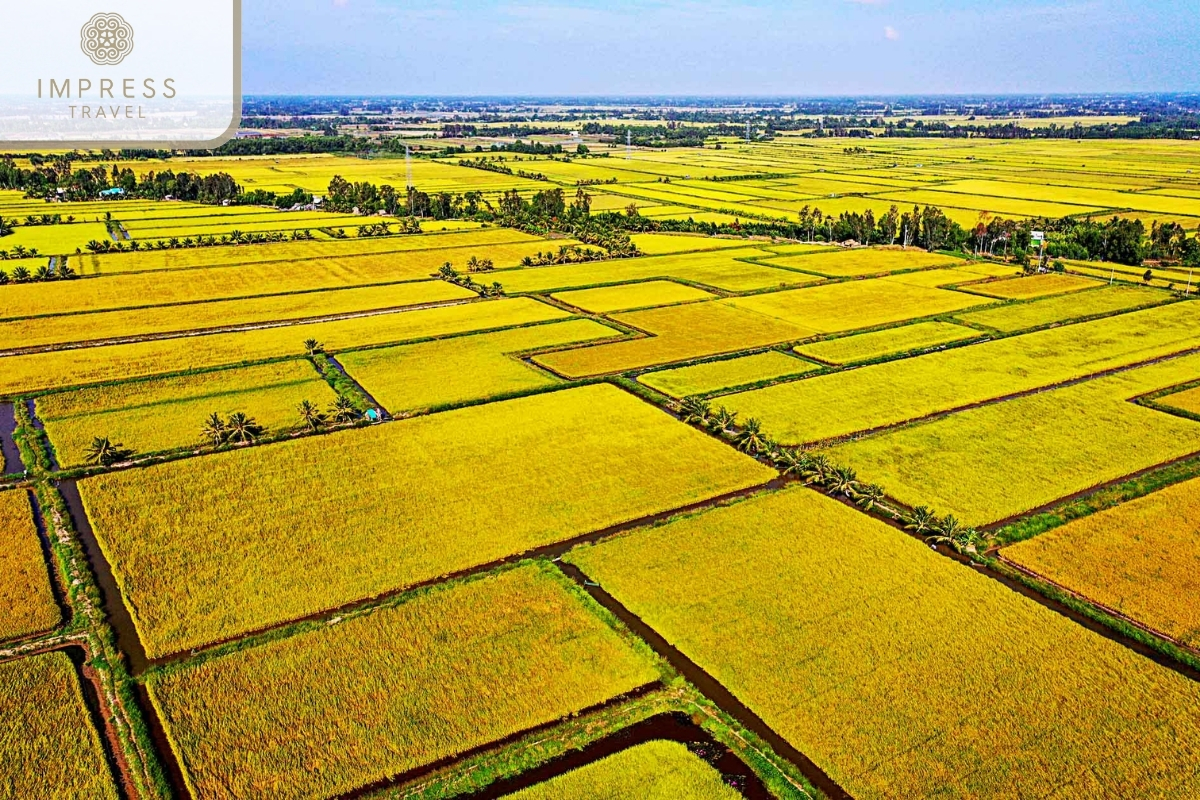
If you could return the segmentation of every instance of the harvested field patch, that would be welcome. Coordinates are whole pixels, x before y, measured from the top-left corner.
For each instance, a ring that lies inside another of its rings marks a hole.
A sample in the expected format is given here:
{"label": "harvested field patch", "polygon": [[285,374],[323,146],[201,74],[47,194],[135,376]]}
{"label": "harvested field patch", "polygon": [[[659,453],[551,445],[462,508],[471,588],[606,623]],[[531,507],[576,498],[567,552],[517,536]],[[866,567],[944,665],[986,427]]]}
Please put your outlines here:
{"label": "harvested field patch", "polygon": [[1199,685],[936,553],[878,521],[808,489],[799,487],[763,495],[573,551],[567,558],[715,678],[856,798],[924,797],[943,792],[965,797],[1015,796],[1056,786],[1064,798],[1114,796],[1133,785],[1142,797],[1185,797],[1199,789],[1196,706],[1200,701]]}
{"label": "harvested field patch", "polygon": [[819,369],[817,365],[774,351],[764,353],[643,374],[637,379],[642,383],[675,398],[710,393],[724,389],[756,383],[761,381],[802,375]]}
{"label": "harvested field patch", "polygon": [[101,475],[80,481],[79,488],[89,517],[151,659],[347,604],[633,519],[768,481],[776,473],[611,385],[596,385],[458,410],[404,421]]}
{"label": "harvested field patch", "polygon": [[653,663],[593,613],[592,603],[548,567],[527,566],[494,576],[428,591],[405,602],[346,621],[151,677],[148,687],[183,764],[193,796],[212,798],[264,796],[298,798],[335,796],[565,717],[658,679]]}

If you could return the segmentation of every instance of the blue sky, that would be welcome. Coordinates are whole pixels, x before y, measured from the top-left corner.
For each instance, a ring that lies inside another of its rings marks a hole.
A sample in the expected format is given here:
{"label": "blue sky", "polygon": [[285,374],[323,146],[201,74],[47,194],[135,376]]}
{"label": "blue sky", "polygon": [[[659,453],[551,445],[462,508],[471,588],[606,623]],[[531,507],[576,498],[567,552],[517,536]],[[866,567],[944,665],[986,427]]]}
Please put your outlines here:
{"label": "blue sky", "polygon": [[743,2],[736,0],[553,0],[544,3],[449,0],[244,0],[244,82],[246,94],[349,94],[532,95],[677,94],[816,95],[1185,91],[1200,90],[1200,15],[1178,0],[834,0]]}

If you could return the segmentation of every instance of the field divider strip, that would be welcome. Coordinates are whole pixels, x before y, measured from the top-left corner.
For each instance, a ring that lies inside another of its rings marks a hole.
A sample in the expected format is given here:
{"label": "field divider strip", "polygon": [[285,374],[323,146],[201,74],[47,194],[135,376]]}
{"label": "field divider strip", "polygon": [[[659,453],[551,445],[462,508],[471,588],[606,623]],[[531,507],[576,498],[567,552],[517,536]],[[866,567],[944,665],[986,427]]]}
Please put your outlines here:
{"label": "field divider strip", "polygon": [[565,575],[576,583],[604,608],[616,617],[722,710],[763,740],[800,770],[805,777],[831,800],[852,800],[851,796],[810,759],[773,729],[721,683],[616,599],[575,565],[556,559],[554,563]]}

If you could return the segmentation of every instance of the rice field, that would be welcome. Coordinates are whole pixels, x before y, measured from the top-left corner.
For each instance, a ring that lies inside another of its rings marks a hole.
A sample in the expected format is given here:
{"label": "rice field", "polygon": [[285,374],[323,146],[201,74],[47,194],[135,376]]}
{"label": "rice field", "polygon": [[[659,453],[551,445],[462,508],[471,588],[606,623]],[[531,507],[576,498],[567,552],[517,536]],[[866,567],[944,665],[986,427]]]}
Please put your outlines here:
{"label": "rice field", "polygon": [[597,617],[589,600],[546,567],[527,566],[482,579],[429,591],[393,606],[152,677],[149,682],[150,696],[164,719],[172,745],[186,766],[186,779],[193,796],[209,798],[333,796],[560,719],[658,679],[650,658]]}
{"label": "rice field", "polygon": [[719,772],[679,742],[656,740],[638,745],[540,784],[508,795],[511,800],[614,800],[634,796],[647,800],[738,800],[742,794],[724,783]]}
{"label": "rice field", "polygon": [[974,292],[1002,299],[1030,299],[1099,287],[1103,285],[1095,280],[1079,276],[1044,273],[1030,276],[987,282],[969,288]]}
{"label": "rice field", "polygon": [[745,418],[756,417],[773,437],[784,443],[811,443],[895,424],[1011,394],[1047,386],[1194,348],[1200,329],[1200,306],[1183,302],[959,348],[730,395],[722,402]]}
{"label": "rice field", "polygon": [[422,339],[543,322],[567,317],[567,313],[525,297],[403,311],[325,322],[316,322],[190,337],[119,344],[0,357],[0,396],[185,371],[234,365],[252,361],[303,355],[305,340],[313,338],[333,350]]}
{"label": "rice field", "polygon": [[963,326],[945,322],[931,321],[873,332],[802,344],[794,348],[799,354],[828,364],[843,365],[856,362],[873,360],[901,354],[928,350],[949,344],[980,338],[980,332]]}
{"label": "rice field", "polygon": [[5,711],[0,717],[0,782],[7,797],[17,798],[34,797],[56,800],[117,800],[118,795],[106,762],[99,735],[94,727],[81,693],[80,679],[69,657],[60,650],[0,663],[0,707]]}
{"label": "rice field", "polygon": [[768,481],[776,473],[614,387],[601,384],[464,409],[411,420],[100,475],[78,484],[87,512],[150,657],[166,655],[355,602],[643,516]]}
{"label": "rice field", "polygon": [[706,394],[765,381],[794,377],[818,370],[818,365],[775,351],[769,351],[764,353],[646,373],[638,377],[639,382],[675,398]]}
{"label": "rice field", "polygon": [[957,320],[1007,333],[1017,332],[1094,316],[1119,313],[1169,302],[1172,298],[1164,292],[1137,287],[1111,286],[1089,291],[1050,297],[962,314],[954,315]]}
{"label": "rice field", "polygon": [[108,385],[48,395],[36,399],[37,414],[45,428],[60,467],[84,464],[93,438],[104,437],[140,455],[210,444],[201,434],[204,423],[214,412],[225,418],[236,411],[247,414],[267,430],[268,435],[280,435],[303,427],[296,407],[306,399],[325,410],[333,403],[337,396],[308,360],[290,360],[257,366]]}
{"label": "rice field", "polygon": [[657,255],[737,248],[745,247],[745,240],[718,238],[687,234],[644,234],[632,234],[631,239],[640,252],[650,255]]}
{"label": "rice field", "polygon": [[622,284],[615,286],[556,293],[551,295],[554,299],[590,313],[603,314],[612,312],[664,306],[693,301],[716,299],[712,293],[686,285],[660,280],[653,280],[639,283]]}
{"label": "rice field", "polygon": [[1029,540],[1003,549],[1004,558],[1192,647],[1200,646],[1200,608],[1192,601],[1200,587],[1200,479],[1181,482],[1123,504],[1074,521]]}
{"label": "rice field", "polygon": [[1161,399],[1159,403],[1190,413],[1200,415],[1200,387],[1194,388],[1175,393]]}
{"label": "rice field", "polygon": [[839,252],[818,252],[770,259],[765,263],[831,277],[855,277],[884,274],[898,271],[937,267],[945,268],[964,264],[963,260],[922,250],[894,248],[857,248]]}
{"label": "rice field", "polygon": [[19,246],[38,250],[39,254],[46,256],[72,254],[81,249],[85,248],[90,241],[112,241],[104,223],[77,223],[29,226],[19,225],[11,235],[0,239],[0,249],[12,250]]}
{"label": "rice field", "polygon": [[23,637],[50,630],[62,622],[62,613],[53,595],[49,567],[45,560],[28,493],[23,489],[0,492],[0,607],[5,608],[0,623],[0,641]]}
{"label": "rice field", "polygon": [[1200,423],[1127,402],[1134,397],[1187,380],[1200,378],[1200,356],[1193,355],[1073,385],[969,410],[836,446],[829,451],[831,459],[855,468],[863,480],[884,485],[891,496],[911,506],[925,505],[974,525],[987,525],[1044,506],[1058,499],[1200,450]]}
{"label": "rice field", "polygon": [[856,798],[919,797],[941,792],[980,797],[1014,796],[1038,787],[1055,786],[1062,798],[1112,796],[1133,785],[1142,797],[1177,797],[1197,790],[1194,706],[1200,699],[1196,683],[1068,620],[838,502],[801,487],[767,494],[572,552],[568,559],[719,681]]}
{"label": "rice field", "polygon": [[621,332],[591,320],[576,319],[527,327],[399,346],[345,352],[338,356],[339,362],[373,398],[394,415],[417,412],[561,385],[563,380],[523,360],[519,355],[531,351],[558,348],[622,336]]}

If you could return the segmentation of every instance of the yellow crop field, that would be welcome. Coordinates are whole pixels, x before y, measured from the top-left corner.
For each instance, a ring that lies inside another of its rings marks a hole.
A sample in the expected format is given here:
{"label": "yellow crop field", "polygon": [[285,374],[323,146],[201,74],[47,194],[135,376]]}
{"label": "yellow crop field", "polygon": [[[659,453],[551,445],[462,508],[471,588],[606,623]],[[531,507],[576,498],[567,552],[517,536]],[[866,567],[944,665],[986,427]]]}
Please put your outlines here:
{"label": "yellow crop field", "polygon": [[189,221],[179,224],[151,227],[144,225],[130,230],[133,239],[146,241],[178,239],[201,236],[213,236],[218,237],[238,231],[244,234],[277,231],[289,232],[297,230],[307,230],[314,232],[321,228],[348,228],[352,233],[358,226],[387,222],[395,224],[394,220],[350,215],[326,214],[324,219],[292,219],[288,214],[278,214],[272,219],[237,219],[202,225],[198,223]]}
{"label": "yellow crop field", "polygon": [[631,234],[631,239],[640,251],[649,255],[659,255],[733,248],[745,248],[746,242],[741,239],[718,238],[687,234]]}
{"label": "yellow crop field", "polygon": [[637,379],[642,383],[675,398],[706,394],[730,388],[752,384],[762,381],[799,376],[819,369],[817,365],[774,351],[668,370],[662,370],[643,374]]}
{"label": "yellow crop field", "polygon": [[551,295],[557,300],[588,312],[602,314],[611,312],[654,307],[701,300],[715,299],[715,295],[699,289],[669,281],[651,281],[558,293]]}
{"label": "yellow crop field", "polygon": [[592,602],[546,567],[528,566],[490,577],[423,593],[403,603],[281,640],[152,677],[150,695],[164,718],[171,742],[186,766],[186,779],[193,796],[209,798],[338,796],[365,785],[573,714],[659,678],[651,661],[592,613]]}
{"label": "yellow crop field", "polygon": [[[1179,215],[1200,216],[1200,200],[1112,190],[1053,186],[1030,183],[1013,183],[980,179],[970,179],[949,184],[941,188],[951,189],[955,192],[969,192],[981,196],[1000,198],[1025,198],[1038,201],[1067,201],[1100,209],[1130,209]],[[1077,214],[1084,213],[1076,210],[1060,214],[1050,214],[1046,216],[1064,216],[1071,213]],[[996,202],[996,211],[1001,211],[1002,202]]]}
{"label": "yellow crop field", "polygon": [[578,319],[401,346],[345,352],[337,359],[370,395],[393,414],[427,411],[431,408],[484,399],[561,384],[562,380],[526,362],[513,354],[623,336],[621,332],[591,320]]}
{"label": "yellow crop field", "polygon": [[0,606],[5,610],[0,622],[0,640],[6,640],[50,630],[61,622],[62,614],[53,595],[50,578],[28,496],[25,490],[0,491]]}
{"label": "yellow crop field", "polygon": [[478,298],[477,293],[445,281],[428,280],[386,285],[165,306],[64,315],[0,322],[0,349],[26,348],[47,345],[173,333],[270,322],[279,322]]}
{"label": "yellow crop field", "polygon": [[89,241],[112,241],[103,223],[78,223],[30,226],[21,225],[16,227],[14,233],[0,240],[0,249],[12,250],[19,245],[29,249],[36,249],[44,256],[71,254],[86,247]]}
{"label": "yellow crop field", "polygon": [[636,797],[645,800],[739,800],[743,795],[723,782],[721,774],[680,742],[655,740],[625,750],[509,796],[510,800],[613,800]]}
{"label": "yellow crop field", "polygon": [[945,322],[931,321],[873,332],[798,345],[795,349],[800,354],[829,364],[840,365],[861,361],[866,361],[893,355],[931,349],[939,346],[982,337],[980,332],[966,327]]}
{"label": "yellow crop field", "polygon": [[877,279],[906,285],[933,288],[964,285],[969,289],[971,284],[993,277],[1010,277],[1021,274],[1019,269],[1013,266],[983,262],[969,262],[959,267],[926,269],[890,275]]}
{"label": "yellow crop field", "polygon": [[884,325],[929,316],[934,316],[994,302],[977,296],[959,292],[911,285],[882,279],[871,279],[845,282],[731,299],[723,302],[738,308],[786,321],[806,329],[810,335],[847,331]]}
{"label": "yellow crop field", "polygon": [[[90,519],[129,606],[146,650],[153,657],[180,651],[373,596],[677,506],[765,482],[776,473],[613,386],[597,385],[463,409],[399,422],[101,475],[80,482],[80,491]],[[288,490],[301,475],[304,491]],[[189,502],[196,497],[212,497],[215,502]],[[233,504],[215,501],[219,497],[237,497]]]}
{"label": "yellow crop field", "polygon": [[1014,332],[1091,316],[1123,312],[1168,302],[1172,299],[1169,294],[1151,289],[1120,285],[1041,299],[1027,303],[1011,304],[984,310],[954,315],[958,320],[1004,332]]}
{"label": "yellow crop field", "polygon": [[492,246],[530,244],[555,244],[531,235],[505,228],[419,235],[409,235],[338,241],[306,241],[175,249],[103,254],[88,254],[72,257],[69,262],[82,275],[109,275],[121,273],[267,263],[327,258],[337,258],[428,250],[472,247],[481,249]]}
{"label": "yellow crop field", "polygon": [[[1040,217],[1059,218],[1073,215],[1080,216],[1097,212],[1109,207],[1122,207],[1120,206],[1088,205],[1073,205],[1059,202],[1025,199],[1009,196],[983,195],[970,194],[959,190],[960,182],[927,189],[921,189],[876,196],[880,199],[907,208],[915,204],[936,206],[946,210],[954,208],[964,209],[971,212],[986,211],[1007,217]],[[969,224],[971,215],[967,215],[967,221],[959,217],[960,224]]]}
{"label": "yellow crop field", "polygon": [[848,250],[795,255],[771,259],[765,263],[832,277],[853,277],[932,267],[948,267],[965,264],[961,259],[928,252],[924,250],[895,248],[856,248]]}
{"label": "yellow crop field", "polygon": [[580,264],[497,271],[488,276],[502,283],[508,293],[550,292],[606,284],[617,284],[654,279],[670,279],[681,280],[734,292],[803,285],[821,280],[814,276],[739,260],[771,255],[764,250],[749,249],[613,260]]}
{"label": "yellow crop field", "polygon": [[225,417],[234,412],[246,413],[271,433],[278,434],[302,427],[296,407],[306,399],[325,409],[335,400],[336,394],[306,359],[138,382],[118,384],[47,395],[36,400],[37,413],[46,430],[60,466],[82,465],[94,437],[106,437],[139,455],[201,444],[201,427],[213,412]]}
{"label": "yellow crop field", "polygon": [[610,315],[613,320],[650,333],[649,337],[596,345],[536,356],[535,362],[569,378],[615,373],[756,347],[762,347],[806,337],[806,329],[787,321],[743,310],[720,301],[712,301]]}
{"label": "yellow crop field", "polygon": [[1193,355],[1087,382],[964,411],[921,424],[889,431],[831,448],[830,458],[855,469],[863,480],[884,485],[891,496],[911,506],[925,505],[974,525],[989,524],[1041,507],[1058,499],[1200,450],[1200,423],[1127,402],[1130,398],[1188,379],[1200,378],[1200,356]]}
{"label": "yellow crop field", "polygon": [[964,797],[1016,797],[1032,786],[1055,786],[1066,799],[1116,796],[1132,785],[1142,797],[1188,796],[1200,789],[1193,743],[1200,730],[1192,710],[1200,700],[1200,685],[934,552],[929,547],[814,491],[799,487],[761,496],[573,551],[567,558],[715,678],[856,798],[925,797],[941,792]]}
{"label": "yellow crop field", "polygon": [[51,652],[0,663],[0,705],[5,711],[0,717],[0,785],[8,798],[49,798],[53,800],[117,800],[118,795],[109,772],[99,736],[93,725],[82,695],[76,670],[69,657],[61,652]]}
{"label": "yellow crop field", "polygon": [[986,295],[1003,299],[1030,299],[1099,287],[1104,285],[1095,280],[1081,276],[1044,273],[1035,275],[987,282],[970,287],[971,291]]}
{"label": "yellow crop field", "polygon": [[1116,507],[1075,520],[1040,536],[1004,549],[1004,558],[1195,648],[1200,642],[1200,609],[1194,601],[1200,588],[1200,478],[1179,483]]}
{"label": "yellow crop field", "polygon": [[772,436],[785,443],[807,443],[842,436],[1020,392],[1191,349],[1200,335],[1200,305],[1184,302],[925,355],[736,394],[723,399],[727,406],[744,417],[757,417]]}
{"label": "yellow crop field", "polygon": [[503,299],[394,312],[327,322],[317,322],[198,336],[0,357],[0,395],[9,396],[21,393],[196,369],[210,368],[302,354],[304,341],[313,337],[331,350],[338,350],[522,325],[568,317],[565,312],[528,298]]}
{"label": "yellow crop field", "polygon": [[1200,387],[1172,394],[1164,398],[1160,399],[1159,403],[1191,413],[1200,415]]}

